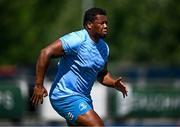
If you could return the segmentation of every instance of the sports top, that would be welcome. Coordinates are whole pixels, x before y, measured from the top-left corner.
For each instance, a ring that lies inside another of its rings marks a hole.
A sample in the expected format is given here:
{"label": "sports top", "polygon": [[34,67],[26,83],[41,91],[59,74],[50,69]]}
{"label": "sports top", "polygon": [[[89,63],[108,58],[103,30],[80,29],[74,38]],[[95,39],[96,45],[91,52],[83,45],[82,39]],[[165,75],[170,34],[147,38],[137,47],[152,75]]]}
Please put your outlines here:
{"label": "sports top", "polygon": [[105,41],[101,39],[100,38],[98,42],[94,42],[90,37],[88,33],[85,29],[82,30],[78,31],[67,34],[61,37],[60,39],[62,43],[62,47],[64,50],[64,54],[61,58],[58,64],[58,69],[55,80],[54,81],[52,85],[50,93],[50,97],[53,99],[57,99],[61,97],[63,97],[75,95],[79,95],[84,96],[89,98],[90,96],[90,92],[99,72],[102,71],[102,70],[104,66],[107,61],[109,53],[109,48]]}

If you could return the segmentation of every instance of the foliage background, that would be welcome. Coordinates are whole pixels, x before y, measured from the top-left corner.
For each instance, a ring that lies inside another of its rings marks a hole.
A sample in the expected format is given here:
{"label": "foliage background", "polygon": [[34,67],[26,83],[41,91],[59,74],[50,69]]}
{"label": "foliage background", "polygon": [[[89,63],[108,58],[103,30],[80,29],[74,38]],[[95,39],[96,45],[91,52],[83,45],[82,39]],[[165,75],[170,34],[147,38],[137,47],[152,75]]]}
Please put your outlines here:
{"label": "foliage background", "polygon": [[[35,78],[35,66],[37,58],[41,49],[64,34],[81,29],[84,10],[93,6],[104,8],[107,10],[108,16],[109,34],[106,39],[110,48],[109,69],[115,77],[122,76],[124,81],[128,84],[128,97],[131,102],[123,106],[129,109],[130,117],[120,115],[123,104],[118,104],[123,101],[117,98],[119,93],[111,89],[106,90],[109,97],[105,98],[107,105],[103,105],[102,97],[107,97],[102,93],[103,87],[94,95],[98,98],[97,93],[101,94],[101,101],[96,101],[100,108],[107,107],[107,119],[104,120],[106,125],[128,125],[132,124],[143,125],[179,125],[180,121],[179,117],[180,107],[179,99],[180,73],[180,25],[179,21],[180,17],[180,0],[27,0],[0,0],[0,89],[0,126],[24,125],[45,126],[45,122],[41,114],[48,116],[51,114],[46,115],[47,107],[44,112],[40,114],[42,107],[34,108],[29,100],[32,96]],[[44,83],[47,87],[51,85],[51,81],[53,81],[56,70],[55,61],[47,72]],[[22,111],[20,112],[15,108],[11,110],[5,110],[8,104],[15,104],[14,107],[18,107]],[[20,92],[12,91],[17,87],[22,93],[22,98],[19,97]],[[60,125],[53,120],[49,124]],[[135,109],[134,116],[131,109]],[[12,119],[12,117],[18,117],[19,119]],[[138,106],[140,110],[135,110]],[[8,120],[5,118],[9,115]],[[7,87],[6,91],[3,87]],[[14,98],[18,98],[17,102]],[[131,101],[132,96],[134,100]],[[133,116],[134,120],[131,119]]]}
{"label": "foliage background", "polygon": [[[106,39],[110,47],[110,62],[119,62],[129,64],[151,65],[170,66],[180,66],[180,25],[179,21],[180,17],[180,0],[105,0],[94,0],[93,5],[97,7],[101,7],[107,10],[109,21],[109,34]],[[21,0],[0,0],[0,17],[1,21],[0,26],[0,65],[9,64],[21,65],[26,64],[33,64],[35,63],[40,50],[48,44],[66,33],[77,30],[82,29],[82,18],[84,10],[82,6],[83,0],[51,0],[53,1],[45,0],[31,0],[27,1]]]}

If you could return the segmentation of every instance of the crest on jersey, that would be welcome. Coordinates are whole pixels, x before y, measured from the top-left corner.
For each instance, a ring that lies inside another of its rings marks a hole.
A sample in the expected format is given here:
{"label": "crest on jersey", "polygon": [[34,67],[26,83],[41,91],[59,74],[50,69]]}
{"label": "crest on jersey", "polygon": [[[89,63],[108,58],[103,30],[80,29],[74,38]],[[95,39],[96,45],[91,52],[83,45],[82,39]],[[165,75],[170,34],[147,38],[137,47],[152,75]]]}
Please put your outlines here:
{"label": "crest on jersey", "polygon": [[81,111],[87,108],[87,104],[86,104],[83,102],[82,101],[79,105],[79,107],[80,111]]}

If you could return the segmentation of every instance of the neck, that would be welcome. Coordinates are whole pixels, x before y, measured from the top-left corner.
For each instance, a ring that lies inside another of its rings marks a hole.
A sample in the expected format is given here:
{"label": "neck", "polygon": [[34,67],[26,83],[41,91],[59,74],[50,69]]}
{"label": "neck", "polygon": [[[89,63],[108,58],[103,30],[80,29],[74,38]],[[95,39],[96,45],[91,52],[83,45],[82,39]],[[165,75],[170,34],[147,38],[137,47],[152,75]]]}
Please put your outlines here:
{"label": "neck", "polygon": [[88,30],[87,31],[91,39],[96,43],[99,41],[100,37],[92,32]]}

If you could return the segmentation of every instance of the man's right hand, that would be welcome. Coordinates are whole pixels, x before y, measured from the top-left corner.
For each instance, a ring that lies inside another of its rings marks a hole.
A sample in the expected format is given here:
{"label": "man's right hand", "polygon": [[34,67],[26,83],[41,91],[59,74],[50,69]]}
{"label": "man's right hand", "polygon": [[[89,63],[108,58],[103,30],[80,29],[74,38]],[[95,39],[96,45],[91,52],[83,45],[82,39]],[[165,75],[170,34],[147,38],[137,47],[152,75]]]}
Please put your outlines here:
{"label": "man's right hand", "polygon": [[33,94],[31,98],[32,104],[35,106],[39,104],[40,102],[42,105],[43,101],[43,97],[46,97],[48,95],[47,91],[43,86],[41,87],[35,86],[34,89]]}

